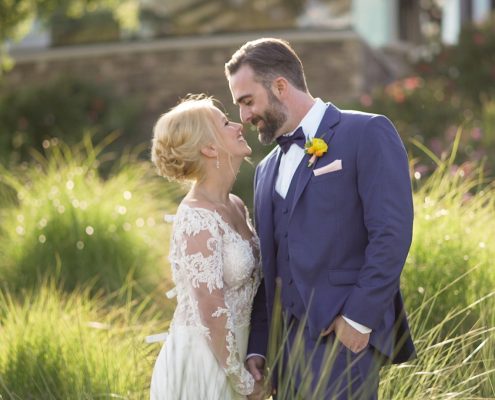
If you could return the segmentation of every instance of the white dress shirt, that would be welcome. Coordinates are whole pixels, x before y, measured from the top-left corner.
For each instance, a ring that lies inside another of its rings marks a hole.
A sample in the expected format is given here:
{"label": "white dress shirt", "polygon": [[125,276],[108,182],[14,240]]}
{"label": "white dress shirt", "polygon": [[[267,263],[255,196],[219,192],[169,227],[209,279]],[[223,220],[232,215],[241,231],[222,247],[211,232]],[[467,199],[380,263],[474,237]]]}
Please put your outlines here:
{"label": "white dress shirt", "polygon": [[[286,197],[291,181],[298,166],[302,160],[306,151],[297,145],[292,145],[287,152],[282,154],[275,186],[275,190],[284,198]],[[314,104],[303,119],[298,127],[301,126],[306,137],[306,140],[311,139],[315,136],[320,123],[326,111],[327,106],[321,99],[317,98]],[[289,136],[293,134],[297,128],[286,135]]]}
{"label": "white dress shirt", "polygon": [[[286,153],[282,153],[275,185],[275,189],[279,195],[285,198],[295,172],[303,158],[305,154],[305,150],[298,146],[293,144]],[[314,137],[326,111],[327,105],[320,98],[316,98],[315,102],[303,119],[298,127],[301,126],[306,137],[307,141]],[[372,332],[370,328],[351,320],[344,316],[342,317],[355,329],[364,334]],[[297,128],[291,132],[287,136],[292,135]]]}

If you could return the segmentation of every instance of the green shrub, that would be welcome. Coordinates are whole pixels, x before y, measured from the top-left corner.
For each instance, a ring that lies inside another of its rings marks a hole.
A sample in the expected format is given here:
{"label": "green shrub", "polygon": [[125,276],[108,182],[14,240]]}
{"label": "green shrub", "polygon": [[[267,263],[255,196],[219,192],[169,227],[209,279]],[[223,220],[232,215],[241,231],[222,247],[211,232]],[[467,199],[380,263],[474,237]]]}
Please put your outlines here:
{"label": "green shrub", "polygon": [[450,125],[459,123],[464,119],[461,100],[448,81],[441,78],[426,80],[418,76],[411,76],[392,83],[382,88],[377,88],[371,93],[371,97],[365,95],[361,98],[362,106],[388,116],[396,125],[399,132],[406,137],[417,137],[426,141],[443,133]]}
{"label": "green shrub", "polygon": [[64,294],[52,285],[45,285],[35,294],[26,292],[19,303],[15,297],[5,292],[0,293],[0,398],[7,400],[22,399],[108,399],[112,398],[131,399],[147,399],[152,365],[156,356],[156,347],[145,343],[146,335],[160,332],[164,328],[156,311],[143,311],[144,306],[130,303],[120,308],[109,308],[106,299],[90,297],[88,290],[79,290],[70,294]]}
{"label": "green shrub", "polygon": [[91,282],[95,290],[102,289],[111,292],[119,289],[127,282],[136,281],[149,287],[151,283],[156,283],[166,267],[165,260],[169,227],[163,221],[164,212],[175,208],[172,195],[165,181],[150,177],[150,164],[139,162],[131,157],[123,158],[120,166],[104,181],[98,173],[98,156],[102,148],[94,148],[88,138],[83,145],[70,148],[64,144],[51,147],[47,158],[38,157],[39,163],[23,171],[19,170],[15,173],[2,169],[1,180],[10,191],[0,210],[2,229],[0,233],[0,276],[12,290],[35,287],[47,276],[55,277],[66,290],[72,290],[80,284]]}
{"label": "green shrub", "polygon": [[128,140],[135,134],[138,106],[138,102],[120,98],[115,94],[113,88],[105,84],[90,83],[73,77],[62,77],[57,79],[34,86],[5,90],[0,94],[0,162],[11,165],[29,159],[29,153],[32,148],[40,151],[61,139],[69,145],[73,145],[80,142],[85,132],[90,131],[94,134],[95,140],[99,141],[111,132],[116,131]]}
{"label": "green shrub", "polygon": [[120,29],[119,24],[111,10],[98,10],[85,13],[81,16],[71,17],[62,12],[54,13],[50,20],[52,40],[52,46],[61,46],[78,45],[90,43],[96,43],[116,41],[120,40]]}
{"label": "green shrub", "polygon": [[495,170],[495,161],[490,156],[495,150],[494,102],[495,98],[495,19],[481,25],[465,25],[461,32],[459,44],[454,46],[446,46],[438,45],[439,50],[413,65],[414,72],[411,76],[401,79],[362,95],[358,104],[350,104],[349,107],[386,115],[393,121],[413,157],[418,159],[417,166],[422,173],[434,171],[435,166],[410,143],[411,139],[421,142],[439,157],[448,152],[458,128],[462,127],[465,133],[458,151],[457,159],[460,164],[466,161],[484,162],[486,170],[493,174]]}
{"label": "green shrub", "polygon": [[476,23],[464,24],[460,33],[458,44],[454,46],[442,45],[433,57],[427,60],[420,60],[415,66],[416,70],[423,76],[428,78],[441,76],[448,79],[460,94],[468,101],[479,106],[484,98],[495,98],[495,93],[495,14],[482,24]]}
{"label": "green shrub", "polygon": [[493,122],[493,100],[486,100],[478,107],[465,100],[449,81],[443,78],[436,78],[424,79],[418,76],[411,76],[402,80],[396,81],[382,88],[377,88],[369,95],[362,95],[361,104],[350,105],[354,108],[359,108],[366,111],[385,115],[393,122],[401,136],[412,158],[417,160],[416,166],[422,173],[435,171],[436,166],[429,157],[417,149],[413,142],[420,142],[439,158],[447,156],[458,129],[462,127],[464,133],[458,150],[457,157],[458,162],[462,163],[467,161],[484,162],[487,170],[491,172],[495,171],[495,163],[489,155],[495,150],[495,126]]}

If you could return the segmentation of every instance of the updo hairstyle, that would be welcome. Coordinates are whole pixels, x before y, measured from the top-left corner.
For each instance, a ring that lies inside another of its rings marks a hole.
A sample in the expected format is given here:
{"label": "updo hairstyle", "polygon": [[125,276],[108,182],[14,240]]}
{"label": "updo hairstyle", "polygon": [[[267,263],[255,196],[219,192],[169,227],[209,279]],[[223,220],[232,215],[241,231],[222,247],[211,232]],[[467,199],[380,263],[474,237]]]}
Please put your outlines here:
{"label": "updo hairstyle", "polygon": [[218,129],[214,121],[215,99],[203,94],[198,95],[189,95],[169,111],[161,116],[154,126],[152,144],[151,159],[155,166],[159,175],[175,181],[194,181],[202,179],[204,172],[204,159],[201,153],[201,148],[213,143],[218,143]]}

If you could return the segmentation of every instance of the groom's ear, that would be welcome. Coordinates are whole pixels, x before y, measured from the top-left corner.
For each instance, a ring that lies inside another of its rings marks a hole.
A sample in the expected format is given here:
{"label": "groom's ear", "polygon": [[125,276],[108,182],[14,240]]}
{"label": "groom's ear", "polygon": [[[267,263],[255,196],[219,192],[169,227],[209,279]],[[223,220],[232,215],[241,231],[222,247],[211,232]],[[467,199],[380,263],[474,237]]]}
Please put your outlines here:
{"label": "groom's ear", "polygon": [[279,98],[284,97],[287,92],[288,88],[288,82],[285,78],[280,76],[280,77],[275,78],[272,84],[272,89],[275,95]]}
{"label": "groom's ear", "polygon": [[218,151],[215,145],[211,144],[210,144],[201,148],[200,151],[203,155],[209,158],[216,158],[218,155]]}

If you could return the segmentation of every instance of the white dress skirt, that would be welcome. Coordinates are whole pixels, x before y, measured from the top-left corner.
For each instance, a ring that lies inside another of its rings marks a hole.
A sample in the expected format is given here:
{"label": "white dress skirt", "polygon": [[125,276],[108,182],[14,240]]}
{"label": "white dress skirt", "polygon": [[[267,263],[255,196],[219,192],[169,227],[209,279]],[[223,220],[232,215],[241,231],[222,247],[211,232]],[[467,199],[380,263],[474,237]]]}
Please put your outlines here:
{"label": "white dress skirt", "polygon": [[[150,399],[155,400],[174,399],[188,400],[211,399],[221,400],[226,399],[246,399],[246,397],[234,391],[224,371],[219,365],[206,340],[197,330],[182,326],[176,328],[169,333],[156,361],[152,377]],[[235,329],[235,333],[240,357],[245,358],[248,338],[248,327]]]}

